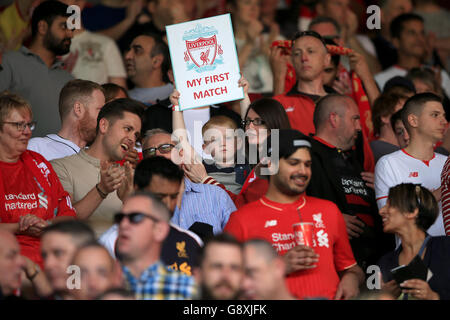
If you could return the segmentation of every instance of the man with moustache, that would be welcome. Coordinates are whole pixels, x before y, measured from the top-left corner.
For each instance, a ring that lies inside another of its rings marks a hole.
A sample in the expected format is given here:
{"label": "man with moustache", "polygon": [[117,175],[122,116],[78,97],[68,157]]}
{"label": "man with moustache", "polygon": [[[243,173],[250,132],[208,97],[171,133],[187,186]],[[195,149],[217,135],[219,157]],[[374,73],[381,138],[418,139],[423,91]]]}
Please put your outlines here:
{"label": "man with moustache", "polygon": [[200,254],[199,267],[193,270],[197,282],[200,286],[201,299],[208,300],[234,300],[239,298],[241,293],[241,289],[244,273],[244,264],[242,248],[242,244],[230,235],[221,233],[207,240]]}
{"label": "man with moustache", "polygon": [[167,45],[159,36],[149,33],[137,36],[132,42],[129,49],[125,54],[125,64],[128,77],[135,87],[128,92],[130,97],[143,103],[149,105],[155,104],[159,100],[163,100],[169,97],[170,93],[173,91],[173,87],[168,76],[168,72],[171,64],[169,54],[169,50]]}
{"label": "man with moustache", "polygon": [[95,140],[96,132],[96,124],[98,113],[105,103],[104,89],[98,84],[91,81],[76,79],[68,82],[61,91],[59,103],[59,112],[62,123],[62,127],[57,134],[49,134],[44,137],[31,138],[28,144],[28,149],[39,153],[45,157],[48,161],[65,157],[75,154]]}
{"label": "man with moustache", "polygon": [[79,153],[65,158],[52,160],[51,163],[60,180],[63,187],[69,194],[76,210],[78,219],[86,220],[96,233],[98,237],[113,225],[112,214],[121,207],[123,198],[133,189],[133,170],[131,165],[127,160],[123,166],[116,165],[115,162],[122,160],[135,145],[141,131],[141,118],[143,111],[143,107],[141,103],[131,99],[122,98],[114,100],[106,104],[100,111],[97,119],[96,138],[88,149],[82,149]]}
{"label": "man with moustache", "polygon": [[[290,129],[281,129],[279,133],[279,157],[271,156],[267,162],[268,169],[271,174],[269,178],[269,187],[265,196],[254,202],[248,204],[232,214],[225,228],[225,232],[232,234],[241,241],[257,238],[268,241],[283,258],[287,266],[286,279],[290,293],[301,299],[320,297],[331,299],[351,299],[359,293],[359,285],[364,281],[364,275],[354,258],[347,235],[345,222],[339,209],[333,202],[305,195],[305,191],[311,180],[311,169],[312,161],[310,149],[311,145],[299,131]],[[313,241],[311,246],[307,246],[296,240],[293,225],[302,222],[313,223]]]}
{"label": "man with moustache", "polygon": [[56,58],[69,52],[71,43],[72,32],[67,25],[67,20],[70,15],[67,11],[68,6],[58,1],[50,0],[42,3],[34,10],[31,21],[32,41],[29,48],[22,46],[19,51],[12,51],[5,54],[2,59],[0,71],[0,91],[8,90],[23,97],[31,104],[34,116],[38,124],[34,133],[37,137],[50,133],[58,132],[60,128],[60,121],[57,110],[59,94],[63,86],[74,77],[62,69],[62,63]]}

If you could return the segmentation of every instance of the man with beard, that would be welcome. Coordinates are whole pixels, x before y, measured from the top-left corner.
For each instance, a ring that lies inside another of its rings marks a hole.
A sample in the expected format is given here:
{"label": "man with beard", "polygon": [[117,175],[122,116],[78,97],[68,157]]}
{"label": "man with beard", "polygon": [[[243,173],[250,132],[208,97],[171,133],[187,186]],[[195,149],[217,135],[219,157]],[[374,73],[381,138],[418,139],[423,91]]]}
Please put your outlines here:
{"label": "man with beard", "polygon": [[201,290],[201,298],[207,300],[233,300],[239,298],[241,291],[241,287],[244,273],[243,272],[244,263],[243,259],[242,244],[229,234],[220,234],[211,238],[206,242],[200,255],[199,263],[199,267],[194,270],[194,275]]}
{"label": "man with beard", "polygon": [[135,294],[136,299],[143,300],[182,300],[196,298],[197,288],[194,278],[169,268],[161,262],[161,254],[162,244],[169,232],[169,224],[170,214],[168,208],[157,198],[149,192],[140,191],[131,195],[125,199],[121,212],[115,214],[114,220],[119,226],[117,245],[117,255],[121,263],[124,278],[127,289],[131,289]]}
{"label": "man with beard", "polygon": [[364,178],[372,174],[363,171],[363,165],[359,159],[357,152],[354,148],[356,140],[361,129],[360,116],[357,105],[352,98],[344,95],[330,94],[320,100],[317,105],[314,114],[314,125],[316,129],[316,134],[311,141],[312,149],[312,170],[313,174],[307,190],[308,195],[328,200],[336,204],[339,209],[343,214],[353,252],[360,267],[364,270],[371,264],[375,264],[382,255],[393,248],[393,238],[385,235],[382,230],[381,221],[376,204],[373,183],[366,182]]}
{"label": "man with beard", "polygon": [[59,105],[59,112],[62,123],[62,127],[57,134],[49,134],[44,137],[31,138],[28,144],[28,149],[40,153],[49,161],[73,155],[77,153],[92,142],[95,138],[96,134],[96,121],[100,110],[105,103],[104,89],[99,84],[89,81],[76,79],[69,82],[65,85],[61,91]]}
{"label": "man with beard", "polygon": [[[240,241],[257,238],[268,241],[284,259],[287,267],[286,274],[287,285],[291,294],[301,299],[319,297],[330,299],[349,299],[355,297],[359,291],[359,285],[364,281],[364,275],[354,258],[347,235],[345,223],[342,214],[333,202],[305,195],[305,191],[311,179],[311,145],[299,131],[290,129],[281,129],[279,133],[279,159],[271,155],[267,163],[268,169],[272,175],[269,176],[269,187],[266,195],[257,201],[248,204],[232,214],[225,228],[225,232],[231,233]],[[298,235],[302,232],[294,231],[293,225],[302,222],[312,224],[310,229],[312,241],[308,244]]]}
{"label": "man with beard", "polygon": [[22,46],[19,51],[14,51],[6,53],[3,58],[0,70],[0,91],[8,90],[25,98],[31,104],[33,113],[38,124],[34,133],[37,137],[56,132],[60,129],[60,121],[57,110],[59,94],[63,86],[73,78],[69,73],[61,69],[62,63],[57,60],[57,56],[63,55],[69,52],[72,35],[72,31],[68,29],[66,21],[70,14],[66,13],[68,6],[58,1],[51,0],[42,3],[34,10],[31,21],[32,41],[29,48]]}
{"label": "man with beard", "polygon": [[63,187],[70,195],[79,219],[87,220],[88,224],[92,227],[98,236],[104,232],[113,225],[112,214],[121,208],[123,197],[129,193],[133,186],[133,170],[131,165],[127,160],[123,166],[119,166],[115,162],[122,160],[135,145],[141,131],[141,118],[143,111],[142,103],[129,99],[123,98],[114,100],[106,104],[100,111],[97,119],[96,138],[88,149],[82,149],[79,153],[65,158],[52,160],[51,163],[60,180]]}

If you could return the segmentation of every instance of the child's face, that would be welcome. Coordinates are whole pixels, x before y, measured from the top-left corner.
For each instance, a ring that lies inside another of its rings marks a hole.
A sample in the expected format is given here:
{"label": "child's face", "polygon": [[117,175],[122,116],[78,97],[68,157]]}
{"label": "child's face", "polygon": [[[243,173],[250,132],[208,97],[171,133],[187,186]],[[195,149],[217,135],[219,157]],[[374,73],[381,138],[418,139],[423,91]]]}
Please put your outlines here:
{"label": "child's face", "polygon": [[400,147],[402,149],[407,147],[409,143],[409,135],[402,121],[403,120],[397,120],[395,124],[395,134]]}
{"label": "child's face", "polygon": [[228,162],[226,163],[234,162],[237,148],[237,140],[235,136],[235,130],[229,127],[223,126],[213,126],[205,132],[203,136],[204,142],[204,146],[203,146],[205,153],[209,154],[213,157],[215,161],[220,162]]}

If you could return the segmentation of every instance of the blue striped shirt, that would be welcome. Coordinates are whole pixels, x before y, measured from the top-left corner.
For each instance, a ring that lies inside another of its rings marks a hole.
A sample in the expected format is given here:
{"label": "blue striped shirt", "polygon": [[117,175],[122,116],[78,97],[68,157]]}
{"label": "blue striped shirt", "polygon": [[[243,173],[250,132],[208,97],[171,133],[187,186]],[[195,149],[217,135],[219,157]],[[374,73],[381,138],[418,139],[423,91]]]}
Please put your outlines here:
{"label": "blue striped shirt", "polygon": [[181,204],[181,210],[177,205],[171,222],[179,226],[184,229],[189,229],[190,226],[196,222],[200,222],[210,224],[213,228],[213,233],[216,234],[221,233],[229,219],[231,213],[237,210],[233,202],[227,193],[219,187],[211,185],[193,183],[189,179],[184,178],[185,188]]}
{"label": "blue striped shirt", "polygon": [[170,269],[159,261],[143,271],[141,275],[137,278],[134,277],[126,266],[121,266],[126,280],[126,286],[134,293],[137,300],[184,300],[197,298],[198,289],[194,279],[194,277],[188,276],[180,272]]}

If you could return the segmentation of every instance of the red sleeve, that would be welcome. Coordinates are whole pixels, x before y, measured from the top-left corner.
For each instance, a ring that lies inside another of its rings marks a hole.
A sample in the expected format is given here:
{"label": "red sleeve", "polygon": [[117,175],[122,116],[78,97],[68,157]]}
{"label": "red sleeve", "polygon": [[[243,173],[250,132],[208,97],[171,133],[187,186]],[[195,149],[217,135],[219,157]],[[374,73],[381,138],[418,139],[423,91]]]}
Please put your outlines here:
{"label": "red sleeve", "polygon": [[58,200],[56,210],[57,208],[56,216],[71,216],[76,218],[76,212],[72,205],[70,197],[68,193],[64,189],[56,173],[50,163],[46,161],[48,167],[50,171],[50,175],[49,176],[52,188],[56,188],[56,192],[53,194],[56,194]]}
{"label": "red sleeve", "polygon": [[334,208],[330,208],[330,214],[333,210],[334,212],[336,223],[335,236],[335,240],[333,245],[333,249],[334,263],[337,271],[342,271],[349,268],[356,264],[356,261],[353,254],[350,244],[347,232],[345,221],[342,214],[335,205]]}
{"label": "red sleeve", "polygon": [[229,219],[224,229],[224,232],[230,234],[235,237],[238,241],[242,242],[246,240],[246,236],[244,228],[244,226],[241,221],[239,211],[235,211],[235,212],[231,214]]}

